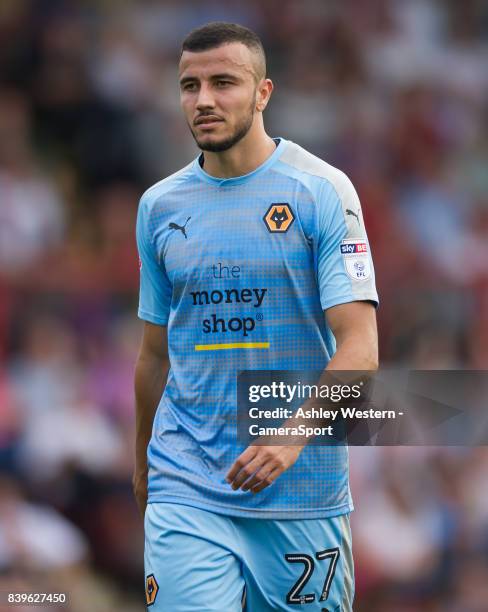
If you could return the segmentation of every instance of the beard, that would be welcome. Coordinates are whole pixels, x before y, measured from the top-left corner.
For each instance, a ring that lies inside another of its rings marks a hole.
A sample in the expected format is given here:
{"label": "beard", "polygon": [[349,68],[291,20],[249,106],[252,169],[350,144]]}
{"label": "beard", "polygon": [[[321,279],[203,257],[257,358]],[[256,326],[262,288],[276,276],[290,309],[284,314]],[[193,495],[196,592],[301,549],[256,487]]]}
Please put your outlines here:
{"label": "beard", "polygon": [[192,135],[201,151],[216,152],[222,152],[228,150],[238,143],[249,131],[253,123],[256,100],[256,94],[254,94],[252,102],[246,114],[241,119],[235,127],[232,134],[224,139],[216,142],[201,142],[190,127]]}

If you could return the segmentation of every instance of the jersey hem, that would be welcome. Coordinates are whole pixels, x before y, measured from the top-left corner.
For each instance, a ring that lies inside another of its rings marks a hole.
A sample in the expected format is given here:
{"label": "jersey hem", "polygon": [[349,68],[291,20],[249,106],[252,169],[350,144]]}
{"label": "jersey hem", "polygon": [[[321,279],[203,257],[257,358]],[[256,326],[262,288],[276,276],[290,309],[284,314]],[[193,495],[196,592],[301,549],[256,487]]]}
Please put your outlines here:
{"label": "jersey hem", "polygon": [[230,506],[207,502],[203,502],[190,498],[171,495],[153,495],[148,499],[148,503],[176,503],[190,506],[228,516],[279,520],[294,519],[307,519],[330,518],[350,513],[354,510],[354,506],[351,502],[340,506],[328,508],[315,508],[307,510],[286,510],[266,509],[256,510]]}

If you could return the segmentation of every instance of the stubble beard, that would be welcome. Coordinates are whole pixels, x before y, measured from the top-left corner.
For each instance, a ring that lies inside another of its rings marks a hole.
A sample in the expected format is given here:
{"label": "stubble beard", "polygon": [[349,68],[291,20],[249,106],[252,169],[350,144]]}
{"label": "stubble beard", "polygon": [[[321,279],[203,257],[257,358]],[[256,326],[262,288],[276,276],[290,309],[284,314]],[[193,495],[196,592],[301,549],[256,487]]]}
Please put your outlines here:
{"label": "stubble beard", "polygon": [[211,152],[222,152],[228,150],[234,146],[247,135],[252,125],[254,117],[256,98],[256,94],[254,94],[252,102],[247,113],[236,126],[232,134],[224,140],[216,142],[200,142],[198,138],[190,127],[190,130],[200,150]]}

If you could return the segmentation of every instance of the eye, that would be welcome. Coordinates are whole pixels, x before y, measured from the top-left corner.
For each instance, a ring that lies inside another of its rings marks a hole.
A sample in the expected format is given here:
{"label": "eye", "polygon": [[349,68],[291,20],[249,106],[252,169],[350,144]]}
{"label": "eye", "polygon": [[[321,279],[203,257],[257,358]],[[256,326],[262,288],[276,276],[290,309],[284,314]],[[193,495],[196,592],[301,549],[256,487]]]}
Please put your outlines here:
{"label": "eye", "polygon": [[182,90],[185,91],[191,92],[192,91],[196,91],[197,87],[197,84],[194,82],[188,82],[182,85]]}
{"label": "eye", "polygon": [[225,87],[231,85],[232,85],[231,81],[225,80],[218,80],[216,83],[218,87]]}

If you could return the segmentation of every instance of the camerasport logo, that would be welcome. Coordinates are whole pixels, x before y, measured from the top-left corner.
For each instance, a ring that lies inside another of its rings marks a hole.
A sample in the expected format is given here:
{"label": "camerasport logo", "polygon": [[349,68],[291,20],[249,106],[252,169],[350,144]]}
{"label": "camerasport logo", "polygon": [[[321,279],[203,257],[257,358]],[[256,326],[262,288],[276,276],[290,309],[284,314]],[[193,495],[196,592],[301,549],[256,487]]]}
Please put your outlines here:
{"label": "camerasport logo", "polygon": [[347,273],[350,278],[356,281],[368,280],[371,275],[371,269],[367,243],[363,240],[348,239],[346,240],[342,240],[340,246],[340,251],[343,257],[346,270]]}

